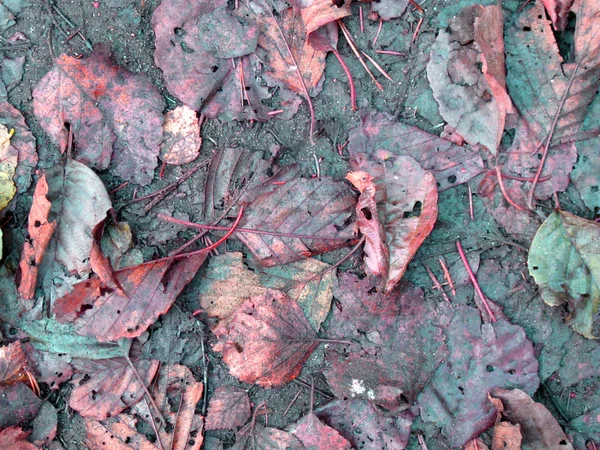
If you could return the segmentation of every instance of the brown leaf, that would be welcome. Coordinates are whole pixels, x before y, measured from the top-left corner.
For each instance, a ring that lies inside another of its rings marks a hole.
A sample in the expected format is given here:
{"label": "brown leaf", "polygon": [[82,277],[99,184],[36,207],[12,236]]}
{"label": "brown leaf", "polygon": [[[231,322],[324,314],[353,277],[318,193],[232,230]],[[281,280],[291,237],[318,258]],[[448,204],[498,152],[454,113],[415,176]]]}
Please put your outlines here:
{"label": "brown leaf", "polygon": [[77,59],[63,54],[57,59],[54,68],[38,83],[33,93],[34,112],[41,125],[63,152],[67,149],[68,131],[64,124],[69,123],[74,137],[75,159],[100,170],[107,169],[112,159],[115,172],[124,179],[140,184],[148,184],[153,178],[163,134],[162,130],[164,102],[158,90],[145,75],[131,73],[114,64],[110,58],[109,51],[103,47],[97,47],[88,59]]}
{"label": "brown leaf", "polygon": [[19,427],[8,427],[0,432],[0,448],[15,450],[36,450],[40,448],[33,444],[27,441],[27,438],[30,434],[30,432],[25,432]]}
{"label": "brown leaf", "polygon": [[365,269],[369,275],[381,276],[386,281],[389,273],[390,256],[384,224],[380,221],[375,198],[376,188],[371,175],[363,171],[349,172],[346,177],[361,193],[356,206],[357,223],[359,230],[365,238],[364,252]]}
{"label": "brown leaf", "polygon": [[136,422],[130,418],[123,420],[124,415],[120,415],[119,418],[107,420],[102,423],[92,418],[86,417],[84,421],[85,425],[85,443],[88,448],[93,449],[99,449],[106,448],[109,442],[111,450],[159,450],[159,448],[152,443],[142,434],[136,430],[135,425]]}
{"label": "brown leaf", "polygon": [[264,295],[251,297],[236,309],[226,323],[218,325],[213,331],[218,340],[213,349],[223,354],[223,360],[229,367],[231,374],[246,383],[256,383],[261,386],[274,387],[283,385],[297,377],[306,361],[318,345],[317,337],[299,306],[280,291],[270,290]]}
{"label": "brown leaf", "polygon": [[264,268],[250,259],[245,260],[241,252],[228,252],[210,259],[207,267],[202,274],[202,279],[199,289],[199,303],[209,316],[215,316],[222,319],[227,317],[250,296],[263,294],[269,289],[278,289],[284,292],[302,308],[313,329],[317,331],[329,312],[332,298],[332,289],[335,277],[335,270],[330,270],[330,266],[313,258],[306,259],[283,265]]}
{"label": "brown leaf", "polygon": [[251,415],[251,411],[250,400],[246,390],[230,386],[219,386],[214,392],[210,399],[207,413],[205,426],[207,430],[212,430],[233,429],[242,426],[247,422]]}
{"label": "brown leaf", "polygon": [[16,383],[8,386],[0,385],[0,429],[12,426],[25,426],[36,417],[42,405],[42,401],[33,393],[31,389],[21,382]]}
{"label": "brown leaf", "polygon": [[511,103],[505,88],[504,54],[503,41],[503,18],[501,6],[496,5],[488,6],[474,5],[462,9],[459,15],[450,20],[450,32],[441,30],[431,52],[431,57],[427,67],[427,74],[435,97],[440,107],[440,115],[471,145],[482,144],[495,155],[502,136],[507,110],[511,110]]}
{"label": "brown leaf", "polygon": [[530,396],[526,393],[518,389],[509,390],[505,389],[496,389],[492,391],[491,396],[501,399],[505,409],[503,416],[511,422],[519,424],[521,428],[523,437],[523,446],[530,448],[541,448],[549,450],[572,450],[573,447],[557,421],[547,409],[543,405],[532,400]]}
{"label": "brown leaf", "polygon": [[355,203],[354,195],[346,184],[334,181],[328,177],[324,177],[320,180],[312,179],[294,178],[282,184],[263,184],[250,193],[256,198],[246,208],[240,227],[279,233],[289,233],[293,235],[314,236],[324,239],[311,239],[239,232],[235,234],[249,249],[262,265],[269,266],[287,263],[346,246],[355,235],[355,225],[350,223]]}
{"label": "brown leaf", "polygon": [[[377,177],[379,173],[383,173],[383,165],[399,156],[410,156],[418,162],[423,169],[431,171],[434,175],[440,192],[449,188],[465,182],[478,175],[484,170],[483,163],[479,152],[468,146],[461,147],[453,144],[447,140],[426,132],[416,127],[399,122],[391,121],[381,114],[371,113],[363,115],[361,126],[350,130],[348,147],[351,157],[351,164],[352,170],[364,170]],[[371,170],[378,169],[377,173]]]}
{"label": "brown leaf", "polygon": [[69,406],[84,416],[101,420],[115,416],[127,408],[141,401],[145,394],[141,381],[148,387],[159,367],[159,362],[154,360],[132,359],[132,362],[140,376],[140,381],[125,357],[121,357],[106,359],[94,360],[72,359],[72,365],[77,372],[72,381],[74,386],[69,399]]}
{"label": "brown leaf", "polygon": [[521,428],[519,424],[514,425],[509,422],[500,422],[493,427],[492,450],[521,450],[522,437],[521,434]]}
{"label": "brown leaf", "polygon": [[301,7],[301,16],[306,28],[307,37],[318,29],[330,23],[351,15],[351,0],[346,0],[340,5],[331,0],[304,0],[299,2]]}
{"label": "brown leaf", "polygon": [[70,364],[72,358],[68,355],[64,354],[60,356],[56,353],[47,352],[38,350],[28,343],[24,347],[29,362],[30,362],[33,374],[37,381],[46,383],[51,390],[55,390],[59,389],[62,383],[70,379],[73,373],[73,370]]}
{"label": "brown leaf", "polygon": [[98,277],[75,285],[73,291],[56,301],[52,311],[60,322],[73,322],[79,335],[92,336],[102,342],[115,341],[123,337],[132,338],[139,336],[164,313],[168,311],[179,294],[194,276],[206,258],[207,254],[199,254],[174,262],[168,261],[149,262],[115,272],[115,277],[124,291],[124,295],[103,286]]}
{"label": "brown leaf", "polygon": [[28,364],[20,342],[17,341],[0,348],[0,384],[5,385],[11,385],[18,381],[28,381],[22,368]]}
{"label": "brown leaf", "polygon": [[101,239],[104,231],[105,219],[95,226],[92,232],[92,246],[89,259],[91,268],[98,277],[103,286],[116,291],[118,295],[124,295],[122,288],[119,282],[116,278],[109,260],[103,253],[101,247]]}
{"label": "brown leaf", "polygon": [[298,438],[306,448],[317,450],[328,450],[332,449],[343,450],[349,450],[353,448],[348,441],[332,428],[322,423],[315,414],[311,412],[302,418],[297,422],[289,426],[288,430]]}
{"label": "brown leaf", "polygon": [[23,248],[20,265],[21,277],[21,281],[18,289],[21,296],[26,299],[32,299],[36,288],[39,267],[49,244],[56,227],[56,221],[49,222],[48,219],[52,204],[47,200],[48,186],[44,173],[38,181],[33,196],[33,202],[30,210],[28,224],[28,231],[30,240],[25,242]]}
{"label": "brown leaf", "polygon": [[255,449],[268,450],[277,450],[281,449],[292,450],[304,450],[305,448],[299,440],[293,434],[271,427],[266,427],[258,423],[249,423],[236,434],[236,444],[230,449],[235,450],[251,450]]}
{"label": "brown leaf", "polygon": [[164,138],[161,146],[160,159],[169,164],[179,165],[188,163],[196,159],[199,153],[202,141],[200,134],[200,124],[196,112],[184,104],[166,113],[163,127],[164,131]]}

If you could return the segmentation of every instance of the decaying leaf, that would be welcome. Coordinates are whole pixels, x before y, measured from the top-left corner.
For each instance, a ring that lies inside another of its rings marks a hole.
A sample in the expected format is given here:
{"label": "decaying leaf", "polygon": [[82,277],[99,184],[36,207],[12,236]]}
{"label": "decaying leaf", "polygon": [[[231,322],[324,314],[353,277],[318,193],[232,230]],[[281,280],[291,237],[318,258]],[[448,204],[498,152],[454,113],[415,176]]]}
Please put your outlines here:
{"label": "decaying leaf", "polygon": [[45,254],[48,245],[54,233],[56,226],[56,222],[48,220],[52,204],[47,200],[48,190],[48,186],[45,175],[42,175],[38,181],[33,196],[33,202],[30,210],[28,223],[29,241],[25,242],[23,247],[20,265],[21,277],[21,281],[19,285],[19,293],[25,299],[32,299],[37,282],[39,267]]}
{"label": "decaying leaf", "polygon": [[[72,364],[76,372],[72,382],[74,386],[69,399],[69,406],[84,416],[101,420],[115,416],[127,408],[141,401],[145,394],[143,383],[148,386],[159,368],[159,362],[154,360],[132,359],[135,371],[129,364],[126,358],[122,357],[108,359],[94,360],[73,359]],[[137,379],[136,370],[141,379]]]}
{"label": "decaying leaf", "polygon": [[527,339],[523,329],[502,318],[493,323],[481,324],[480,314],[475,308],[460,306],[454,309],[454,317],[446,328],[447,342],[449,353],[445,363],[441,364],[418,399],[421,416],[426,422],[432,422],[441,429],[451,447],[459,447],[494,425],[496,418],[496,410],[488,398],[488,393],[497,388],[517,387],[533,394],[539,386],[538,365],[532,344]]}
{"label": "decaying leaf", "polygon": [[142,74],[132,74],[111,62],[109,51],[103,47],[97,47],[88,59],[79,59],[64,55],[57,58],[54,68],[38,83],[33,93],[34,112],[40,124],[62,151],[66,150],[69,132],[65,124],[69,124],[74,137],[75,159],[98,169],[106,169],[112,160],[115,173],[125,179],[140,184],[148,184],[153,178],[163,134],[163,118],[164,100],[149,78]]}
{"label": "decaying leaf", "polygon": [[594,0],[580,0],[575,12],[577,16],[574,51],[571,61],[563,61],[541,2],[536,3],[516,16],[516,22],[505,31],[507,78],[508,91],[517,108],[532,129],[535,140],[531,145],[539,147],[543,144],[551,131],[553,142],[576,135],[587,113],[587,109],[595,94],[600,82],[600,21],[597,17],[600,13]]}
{"label": "decaying leaf", "polygon": [[450,31],[440,30],[436,42],[432,47],[430,60],[427,67],[427,73],[434,96],[439,104],[442,117],[471,145],[482,144],[495,155],[503,133],[506,113],[512,109],[505,86],[503,30],[503,15],[500,5],[483,6],[479,5],[465,7],[457,16],[450,20]]}
{"label": "decaying leaf", "polygon": [[268,289],[278,289],[284,292],[302,308],[313,329],[317,331],[329,312],[332,298],[332,290],[335,277],[335,270],[330,270],[330,266],[313,258],[302,260],[279,266],[263,267],[251,259],[244,259],[243,254],[239,252],[229,252],[210,259],[208,266],[202,275],[202,280],[199,290],[199,302],[208,315],[218,317],[222,319],[227,317],[246,299],[251,296],[264,294]]}
{"label": "decaying leaf", "polygon": [[342,4],[335,3],[330,0],[304,0],[299,3],[301,10],[301,16],[306,29],[307,37],[320,28],[330,23],[351,15],[351,1],[344,0]]}
{"label": "decaying leaf", "polygon": [[20,342],[17,341],[0,348],[0,385],[11,385],[18,381],[26,381],[27,379],[23,371],[23,367],[27,365],[27,361]]}
{"label": "decaying leaf", "polygon": [[580,218],[564,211],[556,211],[549,216],[539,229],[531,244],[528,259],[529,271],[540,288],[541,294],[545,302],[552,306],[556,306],[566,303],[569,309],[568,322],[573,329],[589,339],[598,338],[595,334],[596,319],[600,303],[600,262],[599,258],[600,224]]}
{"label": "decaying leaf", "polygon": [[137,421],[129,417],[125,418],[123,414],[118,418],[114,418],[101,422],[91,418],[85,418],[85,443],[88,448],[93,449],[106,447],[109,443],[114,450],[159,450],[159,448],[152,443],[142,434],[135,428]]}
{"label": "decaying leaf", "polygon": [[384,224],[380,219],[375,198],[376,192],[376,188],[371,175],[363,171],[349,172],[346,177],[359,191],[360,195],[356,206],[357,224],[360,232],[365,237],[364,254],[365,269],[369,275],[381,276],[386,281],[389,273],[390,256]]}
{"label": "decaying leaf", "polygon": [[235,450],[251,450],[255,449],[270,450],[286,449],[287,450],[304,450],[305,448],[297,437],[291,433],[270,427],[266,427],[258,423],[249,423],[236,434],[236,444],[230,449]]}
{"label": "decaying leaf", "polygon": [[337,398],[361,398],[372,401],[390,411],[396,411],[412,403],[434,373],[440,363],[447,358],[443,328],[453,315],[446,304],[442,304],[436,309],[424,302],[423,293],[420,289],[404,284],[388,295],[376,291],[377,281],[370,278],[359,279],[355,275],[341,274],[335,294],[342,308],[334,308],[328,333],[329,338],[352,340],[353,344],[346,348],[339,346],[329,346],[326,353],[327,366],[324,373],[331,389]]}
{"label": "decaying leaf", "polygon": [[314,179],[294,178],[282,184],[265,183],[249,193],[255,198],[246,208],[240,227],[277,233],[288,233],[292,235],[311,236],[316,238],[279,236],[236,231],[235,236],[243,242],[263,266],[281,265],[346,246],[355,236],[355,225],[351,221],[355,202],[355,198],[349,187],[344,182],[336,182],[327,176],[320,180]]}
{"label": "decaying leaf", "polygon": [[243,389],[230,386],[219,386],[214,392],[210,398],[205,426],[206,430],[234,429],[243,425],[247,422],[251,415],[251,406],[247,391]]}
{"label": "decaying leaf", "polygon": [[6,386],[0,386],[0,430],[12,426],[24,426],[37,416],[43,402],[33,393],[31,389],[21,382]]}
{"label": "decaying leaf", "polygon": [[352,157],[351,164],[352,170],[365,170],[375,177],[383,171],[383,165],[387,161],[391,161],[398,156],[409,156],[415,159],[424,169],[432,172],[436,180],[439,191],[464,183],[484,171],[482,158],[476,150],[467,146],[458,146],[443,138],[426,132],[416,127],[390,120],[381,114],[370,113],[364,115],[360,126],[350,130],[348,149]]}
{"label": "decaying leaf", "polygon": [[106,288],[98,277],[75,285],[73,291],[57,300],[53,308],[54,313],[59,321],[73,323],[78,333],[84,336],[92,336],[102,342],[115,341],[123,337],[132,338],[139,336],[164,313],[169,309],[179,294],[194,276],[206,258],[207,254],[198,254],[172,263],[167,260],[146,263],[115,272],[115,278],[123,289],[122,293]]}
{"label": "decaying leaf", "polygon": [[348,450],[352,448],[349,442],[334,429],[322,423],[316,415],[311,412],[295,423],[289,426],[288,430],[298,438],[306,448],[317,450],[327,450],[331,449]]}
{"label": "decaying leaf", "polygon": [[188,163],[196,159],[199,153],[202,140],[200,133],[200,124],[196,112],[184,104],[166,113],[163,127],[164,131],[164,138],[162,143],[160,153],[160,159],[169,164],[174,164],[179,165]]}
{"label": "decaying leaf", "polygon": [[30,434],[30,432],[25,432],[19,427],[8,427],[1,431],[0,432],[0,448],[10,449],[15,450],[37,450],[41,448],[27,441],[27,438]]}
{"label": "decaying leaf", "polygon": [[403,449],[407,446],[414,414],[409,410],[398,413],[390,413],[376,407],[371,401],[360,399],[350,399],[346,400],[336,400],[314,411],[316,416],[350,442],[353,449],[362,450]]}
{"label": "decaying leaf", "polygon": [[219,340],[213,349],[223,354],[223,360],[228,366],[232,375],[247,383],[256,383],[262,386],[274,387],[283,385],[297,377],[306,361],[318,345],[317,337],[297,303],[280,291],[271,290],[262,295],[250,297],[232,313],[230,320],[217,326],[213,331]]}
{"label": "decaying leaf", "polygon": [[522,431],[522,443],[525,448],[535,448],[551,450],[573,450],[573,446],[568,439],[558,422],[547,409],[544,405],[536,402],[526,393],[518,389],[509,390],[505,389],[494,389],[490,395],[501,400],[504,407],[503,416],[513,424],[519,424]]}
{"label": "decaying leaf", "polygon": [[564,31],[567,25],[568,21],[568,14],[572,7],[575,0],[542,0],[542,4],[543,4],[548,14],[552,21],[553,26],[556,31]]}

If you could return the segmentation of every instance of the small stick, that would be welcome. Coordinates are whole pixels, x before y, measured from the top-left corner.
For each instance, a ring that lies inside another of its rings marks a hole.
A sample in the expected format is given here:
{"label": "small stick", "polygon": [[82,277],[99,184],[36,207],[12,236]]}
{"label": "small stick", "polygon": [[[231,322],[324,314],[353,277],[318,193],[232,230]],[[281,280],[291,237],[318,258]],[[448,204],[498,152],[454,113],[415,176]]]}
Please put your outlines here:
{"label": "small stick", "polygon": [[407,56],[407,54],[402,52],[387,50],[375,50],[375,52],[379,54],[390,55],[405,57]]}
{"label": "small stick", "polygon": [[439,281],[435,276],[429,267],[425,264],[424,265],[429,275],[435,286],[440,292],[445,300],[449,303],[451,303]]}
{"label": "small stick", "polygon": [[[307,388],[311,388],[311,385],[299,377],[291,381],[295,382],[294,383],[298,384]],[[324,397],[329,400],[333,400],[335,398],[334,397],[327,393],[317,388],[314,388],[314,392],[318,393]]]}
{"label": "small stick", "polygon": [[320,168],[319,161],[315,153],[313,153],[313,157],[315,162],[316,172],[317,179],[320,180],[321,176],[320,175]]}
{"label": "small stick", "polygon": [[[207,356],[205,352],[204,338],[201,338],[201,348],[203,356],[203,384],[204,382],[202,409],[201,411],[203,416],[206,416],[208,397],[207,395],[208,391],[208,371]],[[198,319],[195,320],[199,323]]]}
{"label": "small stick", "polygon": [[372,44],[374,46],[376,45],[378,38],[382,29],[383,23],[383,21],[380,17],[379,22],[379,24],[377,32]]}
{"label": "small stick", "polygon": [[499,185],[502,193],[507,202],[517,209],[525,212],[525,208],[522,207],[513,201],[510,197],[505,189],[502,178],[499,166],[496,166],[496,174]]}
{"label": "small stick", "polygon": [[[525,182],[531,182],[535,179],[533,177],[529,178],[510,175],[504,174],[506,173],[501,173],[502,178],[507,179]],[[550,180],[552,178],[550,174],[546,176],[542,177],[538,180],[538,182],[542,182]],[[495,175],[496,173],[495,171],[489,170],[488,169],[487,173],[491,175]]]}
{"label": "small stick", "polygon": [[303,390],[299,390],[283,413],[283,416],[286,416],[289,410],[296,401],[300,395],[302,391]]}
{"label": "small stick", "polygon": [[127,181],[123,183],[109,192],[111,194],[113,194],[122,189],[126,187],[126,186],[130,183]]}
{"label": "small stick", "polygon": [[274,116],[283,113],[284,111],[283,109],[279,109],[279,110],[270,111],[266,114],[269,116]]}
{"label": "small stick", "polygon": [[469,264],[464,251],[461,244],[457,239],[456,244],[458,252],[467,272],[476,292],[478,295],[491,319],[492,322],[496,322],[495,316],[491,310],[487,301],[485,297]]}
{"label": "small stick", "polygon": [[331,46],[331,50],[334,54],[345,72],[348,79],[350,89],[351,105],[353,111],[356,111],[358,108],[356,102],[356,92],[354,83],[352,75],[349,69],[338,50]]}
{"label": "small stick", "polygon": [[141,385],[150,402],[155,409],[159,418],[163,425],[167,423],[165,419],[152,396],[151,395],[141,376],[131,360],[128,354],[123,354],[126,360],[133,371],[136,378]]}
{"label": "small stick", "polygon": [[456,289],[453,281],[451,277],[448,269],[443,258],[440,255],[439,260],[440,264],[444,274],[444,278],[448,283],[451,289],[452,295],[456,297]]}
{"label": "small stick", "polygon": [[363,10],[361,5],[359,8],[359,12],[360,30],[363,35],[364,33],[364,29],[363,14]]}
{"label": "small stick", "polygon": [[366,53],[364,51],[360,51],[376,68],[384,77],[393,82],[394,81],[388,73],[371,57]]}
{"label": "small stick", "polygon": [[383,87],[381,85],[377,80],[366,64],[359,51],[352,39],[346,27],[342,21],[338,18],[338,23],[341,30],[349,45],[375,84],[379,90],[383,91]]}
{"label": "small stick", "polygon": [[422,449],[423,450],[429,450],[424,439],[422,435],[419,434],[417,435],[418,441]]}
{"label": "small stick", "polygon": [[560,200],[559,202],[558,193],[554,191],[553,196],[555,204],[555,210],[557,211],[561,209]]}
{"label": "small stick", "polygon": [[416,28],[413,34],[412,41],[413,45],[415,42],[422,24],[424,20],[424,16],[422,16],[419,20],[417,24]]}
{"label": "small stick", "polygon": [[474,221],[474,215],[473,196],[472,191],[470,183],[467,183],[468,188],[469,202],[469,211],[471,220]]}

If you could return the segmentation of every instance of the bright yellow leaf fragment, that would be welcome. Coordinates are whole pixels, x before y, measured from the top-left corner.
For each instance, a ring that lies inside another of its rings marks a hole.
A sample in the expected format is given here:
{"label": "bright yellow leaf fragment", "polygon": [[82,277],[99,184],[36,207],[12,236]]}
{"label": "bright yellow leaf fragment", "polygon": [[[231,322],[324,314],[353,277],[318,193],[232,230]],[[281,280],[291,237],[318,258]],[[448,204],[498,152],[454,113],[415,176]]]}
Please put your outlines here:
{"label": "bright yellow leaf fragment", "polygon": [[0,211],[4,209],[15,195],[16,189],[13,179],[18,161],[18,152],[11,146],[10,141],[11,138],[14,133],[14,129],[9,131],[7,127],[0,124]]}

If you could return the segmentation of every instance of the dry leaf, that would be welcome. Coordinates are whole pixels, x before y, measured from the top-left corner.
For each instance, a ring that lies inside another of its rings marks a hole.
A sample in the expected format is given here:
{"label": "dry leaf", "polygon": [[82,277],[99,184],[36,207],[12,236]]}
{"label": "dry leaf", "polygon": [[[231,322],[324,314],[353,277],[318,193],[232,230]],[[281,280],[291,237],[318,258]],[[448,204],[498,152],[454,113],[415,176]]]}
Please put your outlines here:
{"label": "dry leaf", "polygon": [[200,134],[200,125],[197,113],[186,105],[177,107],[166,114],[163,127],[164,131],[164,137],[161,146],[160,159],[169,164],[182,165],[190,162],[196,159],[199,153],[202,141]]}
{"label": "dry leaf", "polygon": [[219,386],[214,392],[209,401],[205,427],[208,430],[234,429],[243,425],[247,422],[251,415],[251,406],[247,391],[243,389],[230,386]]}

